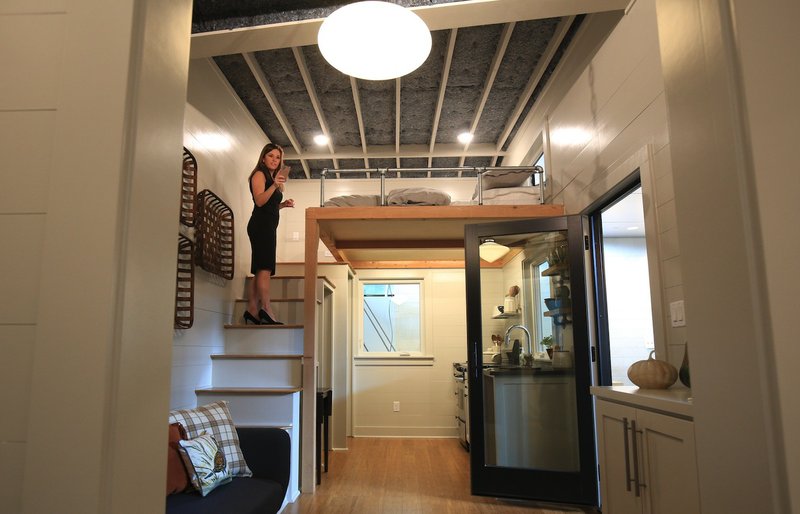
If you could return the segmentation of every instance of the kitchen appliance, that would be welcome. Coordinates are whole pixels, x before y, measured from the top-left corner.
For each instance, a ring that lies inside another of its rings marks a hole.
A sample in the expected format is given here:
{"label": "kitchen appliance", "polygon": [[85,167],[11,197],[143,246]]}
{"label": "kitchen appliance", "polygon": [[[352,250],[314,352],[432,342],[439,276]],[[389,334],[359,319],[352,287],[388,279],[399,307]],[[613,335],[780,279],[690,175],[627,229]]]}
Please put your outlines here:
{"label": "kitchen appliance", "polygon": [[454,395],[456,399],[456,420],[458,431],[459,440],[462,445],[468,452],[470,447],[469,428],[469,409],[467,363],[453,362],[454,391]]}

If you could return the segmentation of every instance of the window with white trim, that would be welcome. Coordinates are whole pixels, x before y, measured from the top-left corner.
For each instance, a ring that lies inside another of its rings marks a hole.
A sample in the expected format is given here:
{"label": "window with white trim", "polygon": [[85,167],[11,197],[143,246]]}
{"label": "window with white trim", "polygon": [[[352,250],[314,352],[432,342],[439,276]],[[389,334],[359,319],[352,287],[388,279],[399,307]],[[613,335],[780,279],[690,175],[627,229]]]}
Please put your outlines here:
{"label": "window with white trim", "polygon": [[424,351],[423,308],[423,284],[421,280],[371,280],[361,282],[360,287],[361,308],[360,339],[358,354],[362,356],[405,356],[422,355]]}

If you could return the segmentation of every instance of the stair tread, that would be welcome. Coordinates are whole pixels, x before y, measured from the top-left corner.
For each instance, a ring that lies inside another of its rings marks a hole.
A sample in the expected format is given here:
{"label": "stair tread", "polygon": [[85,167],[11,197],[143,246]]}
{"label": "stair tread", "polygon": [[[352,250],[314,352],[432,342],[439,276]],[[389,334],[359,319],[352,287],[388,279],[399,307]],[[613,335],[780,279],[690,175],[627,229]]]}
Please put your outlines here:
{"label": "stair tread", "polygon": [[303,354],[278,354],[256,353],[249,353],[247,354],[214,354],[210,355],[210,359],[228,359],[232,360],[239,359],[245,360],[246,359],[303,359]]}
{"label": "stair tread", "polygon": [[[298,298],[273,298],[272,297],[271,302],[303,302],[304,299],[300,297],[296,297]],[[239,298],[234,301],[237,303],[245,303],[248,301],[247,298]]]}
{"label": "stair tread", "polygon": [[195,393],[227,394],[238,395],[280,394],[285,394],[299,392],[303,391],[302,387],[210,387],[208,388],[199,388],[195,390]]}
{"label": "stair tread", "polygon": [[271,330],[282,329],[289,329],[304,328],[304,324],[289,324],[277,325],[273,324],[269,325],[264,324],[260,325],[246,324],[225,324],[224,327],[226,329],[267,329]]}

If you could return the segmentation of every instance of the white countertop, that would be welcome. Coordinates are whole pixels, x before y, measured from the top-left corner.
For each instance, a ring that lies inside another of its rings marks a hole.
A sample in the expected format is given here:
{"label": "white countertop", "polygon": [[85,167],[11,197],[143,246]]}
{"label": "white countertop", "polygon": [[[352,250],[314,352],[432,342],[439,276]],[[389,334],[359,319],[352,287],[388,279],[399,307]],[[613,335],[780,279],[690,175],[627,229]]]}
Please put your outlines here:
{"label": "white countertop", "polygon": [[592,386],[589,391],[597,398],[627,404],[633,406],[693,419],[693,408],[690,388],[675,388],[662,390],[652,389],[641,389],[635,386]]}

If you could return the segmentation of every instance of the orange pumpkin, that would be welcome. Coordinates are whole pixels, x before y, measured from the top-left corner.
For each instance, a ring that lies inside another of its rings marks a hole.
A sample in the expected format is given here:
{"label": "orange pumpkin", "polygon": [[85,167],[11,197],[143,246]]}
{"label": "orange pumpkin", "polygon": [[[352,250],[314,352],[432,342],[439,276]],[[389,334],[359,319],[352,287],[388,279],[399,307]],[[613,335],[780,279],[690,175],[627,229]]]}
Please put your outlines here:
{"label": "orange pumpkin", "polygon": [[678,372],[674,366],[665,361],[659,360],[654,358],[655,351],[651,351],[648,359],[635,362],[629,368],[627,372],[628,377],[634,384],[643,389],[665,389],[674,384],[678,377]]}

